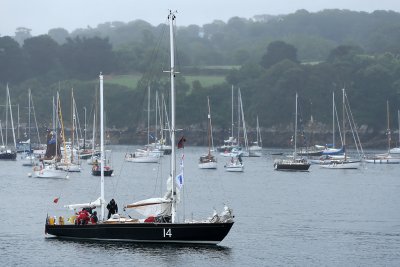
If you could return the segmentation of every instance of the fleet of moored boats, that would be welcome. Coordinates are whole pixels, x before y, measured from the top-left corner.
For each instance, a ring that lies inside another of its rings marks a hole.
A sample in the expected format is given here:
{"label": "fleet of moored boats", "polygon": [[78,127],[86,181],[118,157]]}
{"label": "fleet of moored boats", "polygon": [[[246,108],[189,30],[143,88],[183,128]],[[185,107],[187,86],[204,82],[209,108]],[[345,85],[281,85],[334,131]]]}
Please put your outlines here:
{"label": "fleet of moored boats", "polygon": [[[1,135],[3,144],[0,148],[0,160],[17,160],[17,152],[21,152],[20,160],[23,166],[28,166],[32,168],[31,176],[39,178],[68,179],[69,172],[80,172],[84,161],[93,166],[90,174],[101,177],[99,198],[87,203],[66,205],[65,207],[73,210],[72,220],[64,220],[63,216],[56,217],[48,216],[45,223],[46,234],[60,238],[143,242],[216,244],[222,241],[229,232],[234,223],[233,211],[226,205],[220,214],[215,212],[211,217],[203,220],[191,220],[179,221],[177,216],[180,190],[183,185],[183,172],[179,172],[175,165],[177,149],[184,146],[184,136],[176,145],[175,106],[175,97],[174,78],[176,73],[174,63],[174,30],[175,13],[169,12],[171,67],[169,71],[171,80],[171,124],[169,122],[164,99],[160,102],[157,95],[156,114],[160,114],[159,119],[160,136],[155,138],[155,142],[151,144],[149,139],[144,148],[125,154],[124,161],[134,163],[159,163],[162,156],[171,154],[171,168],[167,183],[167,189],[164,196],[140,200],[125,206],[124,209],[132,209],[143,215],[144,219],[135,219],[116,214],[107,219],[105,215],[105,199],[104,176],[112,176],[114,171],[111,162],[111,155],[105,148],[104,141],[103,88],[103,75],[99,76],[100,106],[100,146],[96,146],[96,114],[93,120],[93,135],[90,144],[86,138],[86,113],[85,115],[84,138],[77,138],[81,133],[73,92],[71,93],[72,105],[71,140],[66,141],[59,94],[53,102],[53,127],[47,131],[46,145],[34,145],[31,141],[31,110],[38,130],[30,89],[28,94],[29,104],[28,140],[17,144],[15,138],[13,119],[9,89],[7,84],[6,120],[4,125],[0,123]],[[337,169],[358,169],[361,163],[400,164],[400,147],[391,148],[391,137],[389,121],[389,103],[387,103],[387,134],[388,142],[387,153],[377,154],[370,157],[364,156],[361,143],[356,132],[345,90],[343,88],[343,116],[341,129],[339,128],[342,144],[340,148],[335,148],[335,133],[333,133],[333,146],[316,146],[298,149],[297,133],[298,129],[298,97],[296,93],[295,112],[294,151],[292,155],[274,161],[273,168],[278,171],[309,171],[311,165],[318,165],[322,168]],[[232,123],[231,134],[221,147],[214,149],[210,99],[207,99],[208,108],[207,123],[207,152],[199,157],[198,169],[218,169],[217,155],[212,154],[217,151],[226,159],[224,169],[228,172],[244,172],[243,157],[260,157],[262,150],[262,140],[257,116],[257,139],[249,145],[240,90],[238,88],[237,126],[234,130],[234,91],[232,86]],[[100,217],[97,223],[80,224],[75,216],[81,209],[91,210],[96,208],[100,210]],[[352,129],[358,155],[350,157],[347,150],[346,135],[346,128]],[[13,134],[13,146],[8,146],[7,135],[10,121]],[[338,118],[333,96],[333,131]],[[150,87],[148,93],[148,111],[150,111]],[[3,125],[5,129],[5,138],[3,138]],[[237,128],[237,136],[232,135]],[[148,113],[148,132],[150,127]],[[38,131],[38,144],[40,144],[40,138]],[[167,145],[166,139],[172,143]],[[168,129],[162,129],[166,124]]]}

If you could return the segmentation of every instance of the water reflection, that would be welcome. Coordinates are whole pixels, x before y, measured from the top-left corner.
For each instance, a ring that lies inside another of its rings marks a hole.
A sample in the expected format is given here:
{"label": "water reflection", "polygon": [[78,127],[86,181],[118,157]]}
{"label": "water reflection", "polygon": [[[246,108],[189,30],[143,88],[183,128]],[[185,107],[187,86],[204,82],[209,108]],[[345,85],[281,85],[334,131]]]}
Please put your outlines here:
{"label": "water reflection", "polygon": [[90,250],[94,250],[99,253],[110,251],[116,253],[131,254],[135,254],[138,256],[149,256],[156,255],[159,257],[168,257],[169,259],[174,258],[178,258],[183,256],[200,256],[207,255],[208,258],[223,260],[228,260],[231,256],[232,250],[230,247],[213,245],[183,244],[170,244],[148,243],[120,242],[83,240],[61,239],[54,237],[49,237],[45,239],[52,244],[50,246],[73,246],[77,249]]}

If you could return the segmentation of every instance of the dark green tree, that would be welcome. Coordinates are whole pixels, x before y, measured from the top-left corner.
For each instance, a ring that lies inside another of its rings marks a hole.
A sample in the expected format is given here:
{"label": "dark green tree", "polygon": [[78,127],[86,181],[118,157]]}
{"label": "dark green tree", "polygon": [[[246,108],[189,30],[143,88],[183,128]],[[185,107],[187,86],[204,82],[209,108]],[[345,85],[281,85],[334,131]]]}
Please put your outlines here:
{"label": "dark green tree", "polygon": [[297,51],[295,47],[282,41],[274,41],[269,44],[267,48],[267,52],[262,58],[260,63],[263,67],[267,69],[275,64],[280,62],[281,61],[286,59],[290,60],[294,62],[298,62],[297,55]]}
{"label": "dark green tree", "polygon": [[61,49],[61,61],[69,76],[70,77],[85,79],[90,79],[96,76],[100,71],[106,74],[111,72],[115,65],[114,56],[112,51],[112,47],[107,38],[103,39],[98,37],[90,38],[83,38],[77,37],[73,39],[67,39],[67,43],[64,44]]}
{"label": "dark green tree", "polygon": [[65,43],[67,38],[69,37],[69,33],[66,29],[62,28],[53,28],[55,29],[51,29],[48,31],[48,35],[60,45],[61,45]]}
{"label": "dark green tree", "polygon": [[41,35],[39,36],[30,38],[25,40],[23,47],[24,52],[26,53],[28,62],[29,70],[31,76],[40,76],[44,75],[51,70],[58,68],[59,60],[59,46],[50,36],[46,35]]}
{"label": "dark green tree", "polygon": [[14,82],[23,81],[26,77],[26,62],[24,57],[23,52],[19,45],[15,40],[8,36],[0,37],[0,81],[5,83],[8,82]]}

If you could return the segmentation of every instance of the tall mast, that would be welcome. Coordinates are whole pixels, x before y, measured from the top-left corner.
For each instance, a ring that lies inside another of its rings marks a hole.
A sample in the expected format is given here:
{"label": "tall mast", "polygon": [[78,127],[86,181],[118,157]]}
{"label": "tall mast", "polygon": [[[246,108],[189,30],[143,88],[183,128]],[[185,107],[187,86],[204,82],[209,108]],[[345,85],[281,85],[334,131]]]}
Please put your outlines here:
{"label": "tall mast", "polygon": [[11,124],[13,136],[14,146],[15,151],[16,149],[16,143],[15,134],[13,121],[12,108],[11,103],[9,89],[7,85],[8,103],[9,101],[10,115]]}
{"label": "tall mast", "polygon": [[105,205],[104,184],[104,134],[103,111],[104,113],[103,106],[103,75],[100,73],[99,77],[100,81],[100,145],[101,155],[100,159],[101,177],[101,220],[104,220],[105,216]]}
{"label": "tall mast", "polygon": [[242,124],[243,128],[243,132],[244,140],[245,150],[248,151],[248,144],[247,133],[245,121],[243,107],[242,99],[241,94],[241,92],[239,88],[238,95],[240,102],[240,108]]}
{"label": "tall mast", "polygon": [[346,149],[347,151],[346,144],[346,137],[345,120],[345,90],[343,87],[342,91],[343,97],[342,102],[343,102],[342,106],[343,106],[342,114],[343,132],[343,146],[345,150],[344,155],[345,156],[344,158],[345,162],[347,160],[347,156]]}
{"label": "tall mast", "polygon": [[155,123],[154,138],[154,142],[155,144],[158,139],[157,140],[158,125],[158,112],[159,108],[158,104],[159,106],[158,99],[158,91],[156,91],[155,102]]}
{"label": "tall mast", "polygon": [[171,143],[172,149],[171,162],[171,166],[172,200],[172,208],[171,212],[172,218],[172,223],[174,223],[176,219],[176,207],[175,186],[176,168],[175,164],[176,158],[175,133],[176,129],[175,128],[175,84],[174,80],[175,74],[174,49],[173,28],[173,23],[176,17],[174,13],[171,10],[168,16],[170,30],[170,70],[171,92]]}
{"label": "tall mast", "polygon": [[234,123],[234,114],[233,116],[234,110],[234,105],[233,103],[234,99],[233,101],[234,95],[233,86],[232,84],[231,91],[231,135],[233,139]]}
{"label": "tall mast", "polygon": [[259,121],[258,116],[257,114],[256,121],[256,136],[257,146],[260,146],[259,141]]}
{"label": "tall mast", "polygon": [[55,113],[56,105],[54,97],[54,96],[53,94],[52,101],[52,108],[53,106],[52,113],[52,128],[54,132],[55,130]]}
{"label": "tall mast", "polygon": [[257,145],[261,147],[262,147],[262,142],[261,131],[259,125],[259,118],[257,114]]}
{"label": "tall mast", "polygon": [[6,96],[6,104],[5,108],[6,113],[5,130],[5,146],[8,146],[8,108],[9,102],[8,98],[9,92],[8,84],[7,83],[6,91],[7,95]]}
{"label": "tall mast", "polygon": [[[63,122],[62,112],[61,108],[61,104],[59,94],[57,91],[58,105],[57,113],[59,122],[61,126],[61,133],[64,150],[64,158],[67,159],[67,152],[66,147],[65,134]],[[56,144],[57,144],[58,135],[57,134],[56,140]],[[56,151],[58,150],[58,145],[56,145]],[[61,154],[60,155],[61,157]]]}
{"label": "tall mast", "polygon": [[92,157],[94,153],[95,155],[95,143],[96,139],[95,141],[96,135],[96,114],[94,111],[93,118],[93,127],[92,131],[93,129],[92,138]]}
{"label": "tall mast", "polygon": [[398,124],[399,128],[398,132],[399,136],[399,141],[398,139],[399,144],[398,144],[400,147],[400,110],[398,110]]}
{"label": "tall mast", "polygon": [[86,130],[87,132],[86,126],[87,128],[86,115],[87,115],[86,112],[86,107],[82,108],[84,109],[84,135],[83,150],[87,149],[86,148]]}
{"label": "tall mast", "polygon": [[297,120],[298,104],[298,95],[296,91],[296,95],[295,112],[295,128],[294,145],[294,161],[296,160],[297,154]]}
{"label": "tall mast", "polygon": [[17,104],[17,138],[20,139],[20,113],[19,104]]}
{"label": "tall mast", "polygon": [[387,133],[388,149],[388,153],[390,153],[390,147],[391,137],[390,124],[389,119],[390,121],[389,112],[389,102],[387,99]]}
{"label": "tall mast", "polygon": [[237,145],[240,146],[240,129],[241,123],[240,108],[240,103],[239,94],[240,88],[238,88],[238,110],[237,114],[238,118],[238,128],[237,141]]}
{"label": "tall mast", "polygon": [[57,91],[56,108],[57,109],[53,112],[58,115],[55,115],[55,119],[57,119],[58,120],[53,122],[55,126],[54,130],[55,138],[55,150],[56,148],[55,155],[55,159],[57,162],[58,150],[58,123],[59,105],[59,92]]}
{"label": "tall mast", "polygon": [[1,119],[0,122],[0,136],[1,134],[2,145],[5,146],[3,136],[3,132],[1,123]]}
{"label": "tall mast", "polygon": [[207,95],[208,109],[208,155],[212,154],[211,153],[210,149],[211,145],[211,122],[210,105],[209,98]]}
{"label": "tall mast", "polygon": [[148,116],[147,121],[147,143],[149,146],[150,142],[149,136],[150,134],[150,86],[148,86],[148,97],[147,114],[147,118]]}
{"label": "tall mast", "polygon": [[333,135],[332,134],[333,139],[332,144],[332,148],[335,148],[335,95],[333,90],[332,97],[332,119],[333,117],[332,124],[332,133]]}
{"label": "tall mast", "polygon": [[29,145],[29,156],[32,152],[31,145],[32,142],[31,141],[31,89],[28,89],[28,110],[29,108],[28,115],[28,129]]}
{"label": "tall mast", "polygon": [[212,150],[214,151],[213,135],[212,123],[211,116],[211,110],[210,105],[208,102],[209,110],[209,114],[210,130],[211,146]]}
{"label": "tall mast", "polygon": [[74,159],[73,157],[74,143],[74,137],[75,139],[74,133],[75,127],[74,129],[75,119],[75,113],[74,104],[73,87],[71,90],[71,107],[72,115],[71,113],[72,119],[72,129],[71,133],[72,133],[71,152],[71,158],[70,163],[72,163]]}

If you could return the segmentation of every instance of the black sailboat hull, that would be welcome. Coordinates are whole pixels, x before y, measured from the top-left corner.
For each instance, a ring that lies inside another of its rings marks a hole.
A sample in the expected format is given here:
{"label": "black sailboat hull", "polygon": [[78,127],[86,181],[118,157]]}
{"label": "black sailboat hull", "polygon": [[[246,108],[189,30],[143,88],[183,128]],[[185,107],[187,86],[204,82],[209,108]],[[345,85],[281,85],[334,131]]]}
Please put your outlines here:
{"label": "black sailboat hull", "polygon": [[164,149],[163,152],[164,155],[171,155],[172,151],[172,149]]}
{"label": "black sailboat hull", "polygon": [[323,153],[322,149],[321,151],[315,151],[301,152],[297,153],[297,155],[302,156],[321,156]]}
{"label": "black sailboat hull", "polygon": [[[113,172],[113,170],[104,170],[104,176],[112,176]],[[92,170],[92,175],[95,176],[101,176],[101,171],[99,170]]]}
{"label": "black sailboat hull", "polygon": [[287,163],[275,163],[274,166],[275,170],[288,171],[308,171],[310,164],[308,163],[299,164],[293,163],[295,164]]}
{"label": "black sailboat hull", "polygon": [[0,152],[0,160],[16,160],[17,154],[16,152]]}
{"label": "black sailboat hull", "polygon": [[92,240],[119,241],[130,242],[165,243],[210,244],[217,244],[222,241],[229,232],[234,222],[227,223],[105,223],[82,225],[54,225],[46,224],[45,229],[46,234],[52,235],[61,238],[73,239]]}

